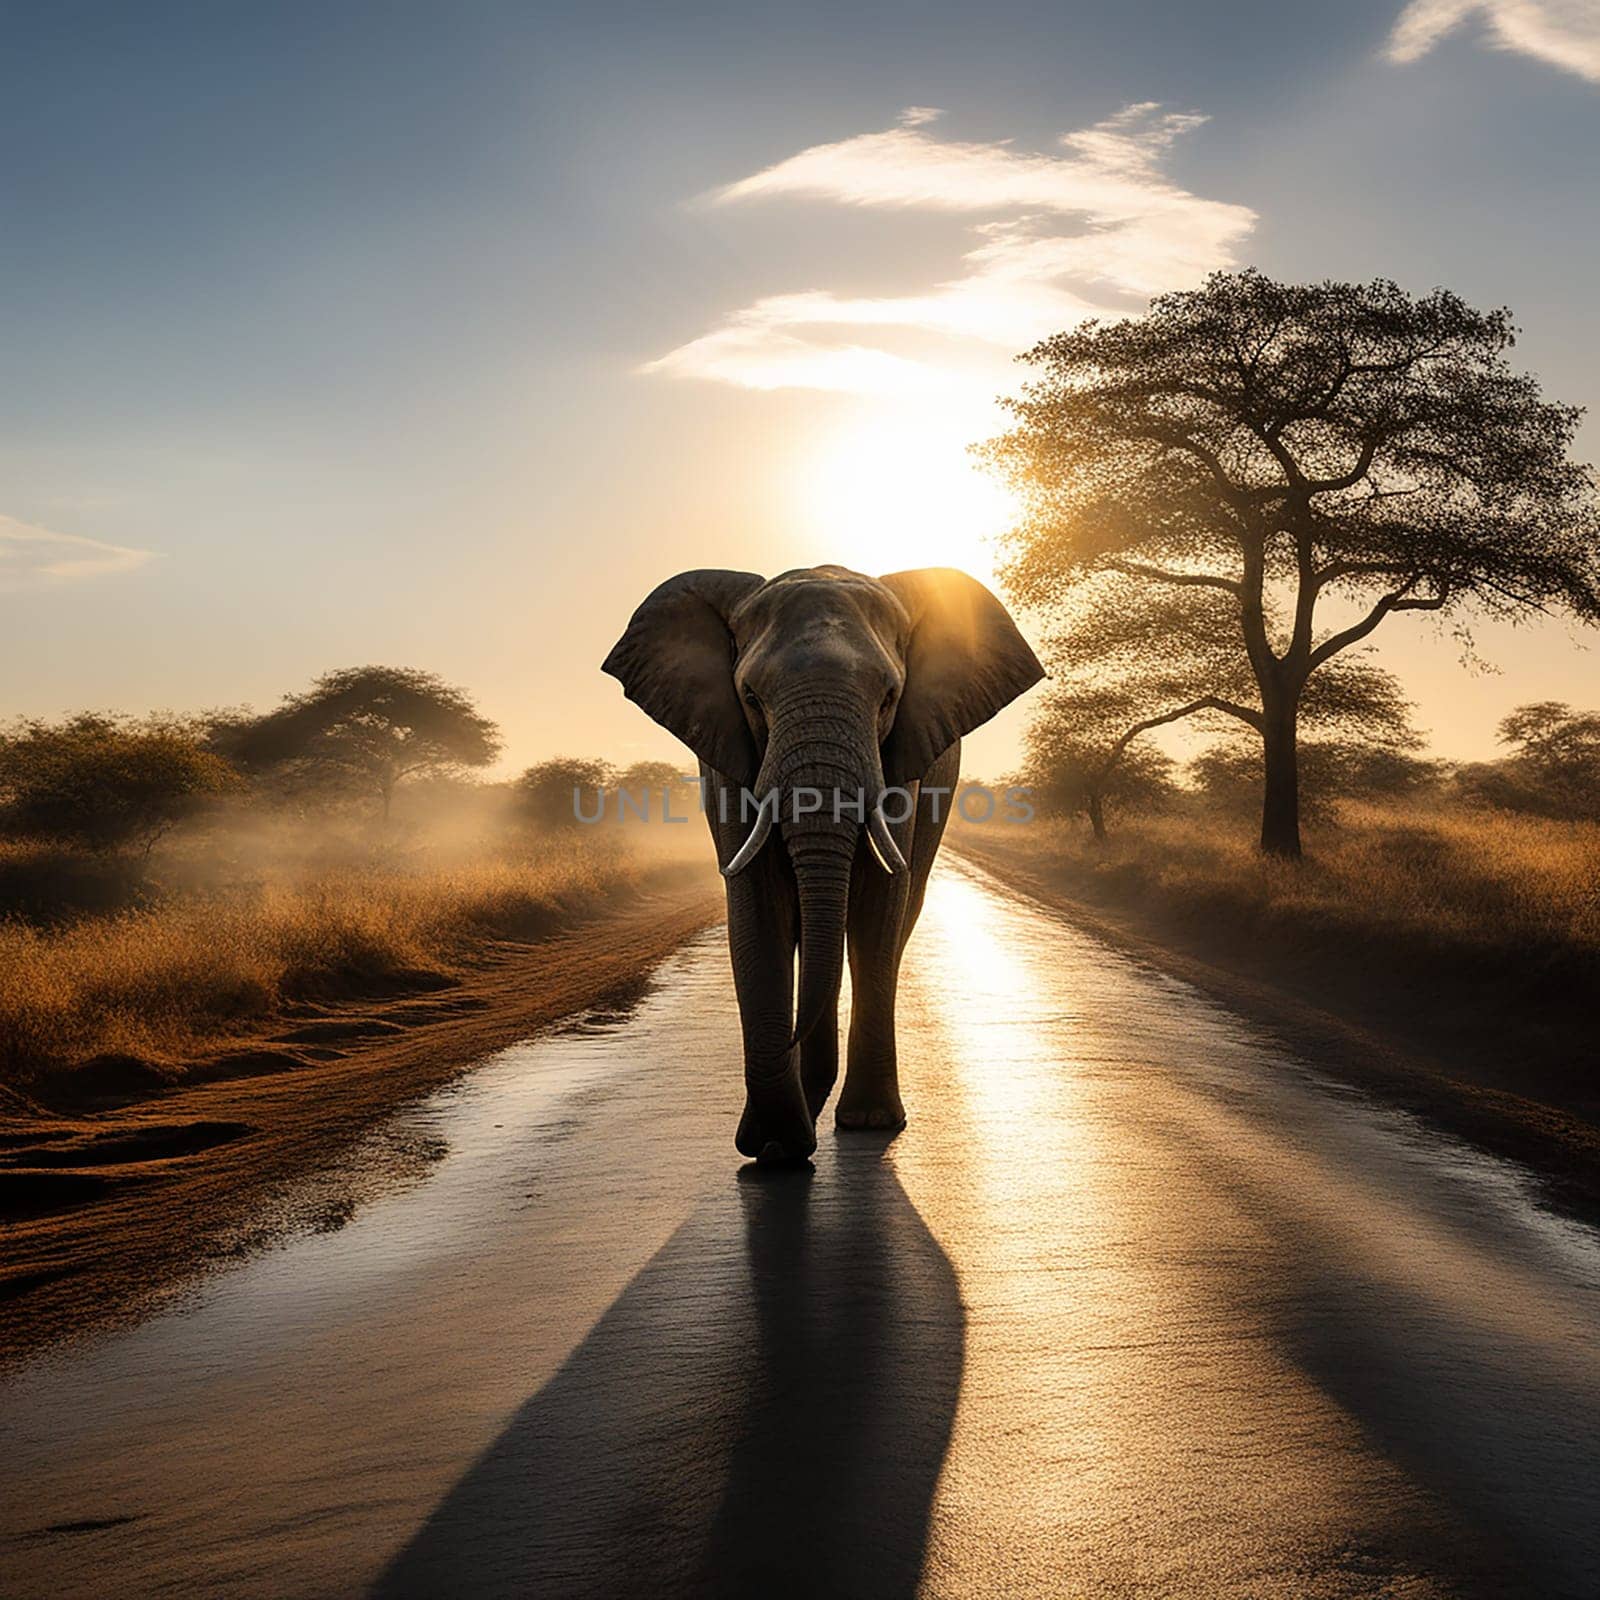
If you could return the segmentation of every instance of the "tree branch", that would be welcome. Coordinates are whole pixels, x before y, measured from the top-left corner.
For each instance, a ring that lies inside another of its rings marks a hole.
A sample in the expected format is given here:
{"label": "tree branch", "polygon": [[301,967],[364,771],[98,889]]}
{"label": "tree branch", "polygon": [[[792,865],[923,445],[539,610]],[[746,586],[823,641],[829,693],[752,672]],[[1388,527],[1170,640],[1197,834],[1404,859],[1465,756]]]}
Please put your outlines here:
{"label": "tree branch", "polygon": [[1216,485],[1221,497],[1242,510],[1250,498],[1259,498],[1262,491],[1243,488],[1231,478],[1217,453],[1180,429],[1153,427],[1130,431],[1131,436],[1143,438],[1153,443],[1189,454],[1206,468]]}
{"label": "tree branch", "polygon": [[1421,578],[1414,577],[1400,589],[1379,599],[1364,618],[1341,632],[1332,636],[1310,654],[1309,670],[1314,670],[1337,653],[1371,634],[1387,615],[1396,611],[1423,610],[1440,610],[1449,596],[1442,586],[1433,597],[1411,597],[1408,592]]}
{"label": "tree branch", "polygon": [[1347,472],[1334,479],[1311,479],[1309,485],[1311,493],[1338,492],[1355,486],[1366,476],[1381,445],[1389,440],[1390,435],[1382,433],[1373,433],[1363,443],[1355,465]]}
{"label": "tree branch", "polygon": [[1396,563],[1347,561],[1333,563],[1316,571],[1313,575],[1314,588],[1319,592],[1329,584],[1351,576],[1397,576]]}
{"label": "tree branch", "polygon": [[1294,624],[1288,655],[1297,660],[1309,656],[1314,627],[1316,599],[1320,588],[1316,580],[1315,555],[1310,530],[1303,525],[1295,530],[1294,538],[1297,575]]}
{"label": "tree branch", "polygon": [[1138,722],[1124,732],[1114,744],[1100,770],[1098,782],[1103,785],[1133,740],[1146,731],[1181,720],[1205,710],[1215,710],[1238,718],[1259,731],[1264,724],[1261,714],[1249,708],[1215,695],[1207,695],[1168,712]]}
{"label": "tree branch", "polygon": [[1418,349],[1409,349],[1394,361],[1361,363],[1353,361],[1348,347],[1341,341],[1339,370],[1334,379],[1322,393],[1278,420],[1270,430],[1275,434],[1294,421],[1326,418],[1331,405],[1340,395],[1352,377],[1384,376],[1401,374],[1445,350],[1452,340],[1446,334]]}
{"label": "tree branch", "polygon": [[1238,595],[1243,591],[1237,581],[1208,574],[1175,572],[1141,563],[1113,559],[1100,563],[1104,569],[1117,572],[1127,576],[1147,578],[1153,581],[1184,587],[1207,587]]}
{"label": "tree branch", "polygon": [[1244,419],[1249,429],[1268,449],[1280,466],[1291,489],[1303,492],[1307,486],[1306,480],[1293,456],[1280,441],[1273,426],[1267,425],[1252,419]]}

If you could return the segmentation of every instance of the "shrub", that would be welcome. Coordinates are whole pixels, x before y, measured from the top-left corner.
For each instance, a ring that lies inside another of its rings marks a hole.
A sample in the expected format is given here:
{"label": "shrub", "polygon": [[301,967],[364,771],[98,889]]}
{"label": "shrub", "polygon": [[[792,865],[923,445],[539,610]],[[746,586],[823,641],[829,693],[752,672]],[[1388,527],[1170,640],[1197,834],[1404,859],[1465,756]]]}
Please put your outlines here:
{"label": "shrub", "polygon": [[173,719],[151,718],[141,722],[84,712],[57,725],[38,720],[23,722],[0,742],[0,788],[5,826],[13,834],[39,837],[99,851],[133,848],[147,854],[159,837],[215,797],[243,786],[240,777],[224,759],[203,747],[191,728]]}

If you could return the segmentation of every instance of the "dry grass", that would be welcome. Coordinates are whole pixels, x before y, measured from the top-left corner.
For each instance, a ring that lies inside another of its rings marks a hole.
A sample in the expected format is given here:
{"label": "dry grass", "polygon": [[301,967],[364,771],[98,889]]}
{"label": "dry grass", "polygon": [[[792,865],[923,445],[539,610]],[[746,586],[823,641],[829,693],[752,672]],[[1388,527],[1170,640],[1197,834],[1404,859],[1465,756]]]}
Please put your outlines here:
{"label": "dry grass", "polygon": [[83,919],[56,930],[41,930],[19,921],[0,922],[0,1084],[20,1087],[98,1056],[129,1056],[162,1067],[257,1025],[296,1000],[373,991],[424,971],[449,972],[489,938],[536,938],[637,887],[648,870],[638,854],[609,839],[575,838],[537,842],[465,862],[347,865],[317,877],[268,878],[223,894],[171,896],[154,907]]}
{"label": "dry grass", "polygon": [[1101,848],[1080,824],[1046,821],[1030,829],[1029,854],[1112,889],[1134,887],[1177,904],[1226,905],[1270,919],[1386,927],[1413,936],[1501,945],[1509,940],[1600,948],[1600,826],[1549,821],[1503,813],[1440,810],[1421,813],[1366,806],[1346,808],[1337,825],[1309,835],[1305,862],[1293,864],[1268,860],[1255,849],[1248,823],[1205,816],[1170,816],[1127,823]]}
{"label": "dry grass", "polygon": [[1270,861],[1256,851],[1249,822],[1205,815],[1177,815],[1126,822],[1099,848],[1080,823],[1042,821],[1025,829],[966,828],[962,835],[977,855],[1024,866],[1088,902],[1137,910],[1200,939],[1252,950],[1280,967],[1298,960],[1307,967],[1338,954],[1347,970],[1381,982],[1414,986],[1447,975],[1487,975],[1501,993],[1515,987],[1527,999],[1573,993],[1600,978],[1600,826],[1481,811],[1350,806],[1330,825],[1308,833],[1306,859],[1298,864]]}

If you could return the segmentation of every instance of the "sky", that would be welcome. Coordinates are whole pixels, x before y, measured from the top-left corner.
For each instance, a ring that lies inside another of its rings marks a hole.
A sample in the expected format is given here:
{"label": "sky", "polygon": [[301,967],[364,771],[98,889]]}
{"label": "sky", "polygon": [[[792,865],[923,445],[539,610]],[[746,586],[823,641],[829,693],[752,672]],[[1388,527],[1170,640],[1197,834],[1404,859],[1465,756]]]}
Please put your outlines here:
{"label": "sky", "polygon": [[[871,572],[952,563],[988,580],[1009,504],[964,451],[999,426],[994,397],[1018,386],[1017,351],[1084,316],[1137,314],[1153,295],[1242,264],[1288,279],[1387,277],[1514,309],[1522,334],[1515,355],[1556,399],[1599,408],[1600,0],[1366,0],[1288,7],[1260,0],[1018,4],[466,4],[100,5],[7,3],[0,83],[0,716],[272,703],[326,669],[371,661],[425,667],[468,689],[506,732],[506,771],[561,752],[629,760],[684,755],[597,668],[634,606],[655,583],[689,566],[782,570],[832,560]],[[1428,619],[1394,618],[1375,637],[1443,754],[1489,756],[1499,716],[1531,698],[1600,702],[1598,658],[1566,624],[1477,630],[1482,672]],[[1015,760],[1025,706],[974,736],[966,770],[993,776]],[[1600,458],[1600,419],[1589,419],[1581,450]]]}

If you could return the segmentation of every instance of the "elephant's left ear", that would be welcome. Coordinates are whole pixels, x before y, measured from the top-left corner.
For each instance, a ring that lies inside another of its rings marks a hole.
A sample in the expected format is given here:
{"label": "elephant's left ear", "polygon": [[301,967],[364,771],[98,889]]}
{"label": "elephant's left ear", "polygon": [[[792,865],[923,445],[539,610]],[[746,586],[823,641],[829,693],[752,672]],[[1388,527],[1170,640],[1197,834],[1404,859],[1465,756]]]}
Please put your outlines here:
{"label": "elephant's left ear", "polygon": [[659,585],[635,611],[624,633],[605,659],[601,669],[621,681],[626,695],[718,772],[739,784],[753,783],[760,756],[738,700],[733,679],[733,640],[728,620],[735,608],[766,581],[757,574],[721,569],[700,569],[683,573]]}
{"label": "elephant's left ear", "polygon": [[1047,675],[1002,603],[982,584],[954,568],[929,568],[890,574],[879,580],[899,598],[912,622],[906,654],[906,680],[895,721],[882,750],[885,778],[890,785],[905,785],[923,777],[936,759],[958,739],[981,725]]}

